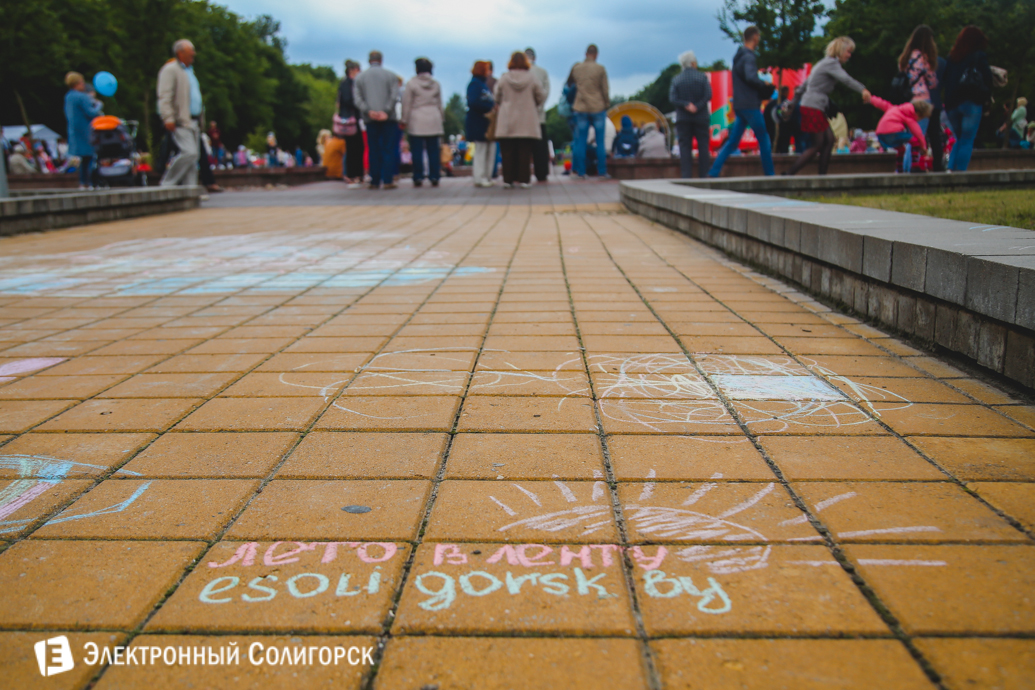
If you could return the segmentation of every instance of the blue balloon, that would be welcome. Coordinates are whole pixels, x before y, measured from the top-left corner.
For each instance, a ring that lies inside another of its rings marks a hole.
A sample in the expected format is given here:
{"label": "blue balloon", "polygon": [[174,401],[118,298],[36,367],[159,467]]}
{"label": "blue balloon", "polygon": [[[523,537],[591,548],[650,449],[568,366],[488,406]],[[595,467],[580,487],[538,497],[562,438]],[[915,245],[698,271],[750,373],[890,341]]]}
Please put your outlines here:
{"label": "blue balloon", "polygon": [[108,71],[97,72],[93,79],[93,84],[97,93],[106,97],[111,97],[116,93],[118,85],[116,77]]}

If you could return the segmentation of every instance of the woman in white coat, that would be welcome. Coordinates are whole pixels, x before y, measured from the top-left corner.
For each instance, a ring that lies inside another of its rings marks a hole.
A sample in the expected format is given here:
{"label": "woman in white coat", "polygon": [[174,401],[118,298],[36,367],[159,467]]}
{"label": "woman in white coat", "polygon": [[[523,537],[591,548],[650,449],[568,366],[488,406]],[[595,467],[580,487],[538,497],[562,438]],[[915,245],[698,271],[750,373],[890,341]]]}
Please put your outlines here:
{"label": "woman in white coat", "polygon": [[432,78],[432,63],[426,58],[418,58],[415,62],[417,75],[406,84],[402,99],[402,118],[399,126],[407,132],[413,159],[413,183],[416,188],[422,186],[425,173],[424,161],[426,152],[428,166],[428,177],[432,185],[437,187],[440,181],[441,169],[439,142],[444,133],[443,123],[444,117],[441,88],[438,82]]}

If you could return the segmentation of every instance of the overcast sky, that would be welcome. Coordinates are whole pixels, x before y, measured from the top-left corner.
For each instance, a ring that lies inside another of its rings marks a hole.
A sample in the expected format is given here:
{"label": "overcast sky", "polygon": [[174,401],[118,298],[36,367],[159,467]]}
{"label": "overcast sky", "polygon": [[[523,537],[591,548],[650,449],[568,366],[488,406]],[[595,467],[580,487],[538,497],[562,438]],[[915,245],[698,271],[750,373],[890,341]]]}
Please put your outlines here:
{"label": "overcast sky", "polygon": [[290,61],[332,65],[340,75],[345,58],[360,59],[365,67],[368,50],[382,50],[386,66],[408,79],[414,74],[413,59],[425,55],[435,64],[434,75],[442,84],[445,95],[464,91],[474,59],[489,59],[495,63],[497,76],[504,71],[511,51],[533,46],[538,54],[538,63],[549,71],[551,81],[550,105],[557,101],[560,86],[572,64],[582,59],[586,46],[593,41],[600,47],[599,61],[607,68],[613,95],[631,95],[654,78],[684,50],[693,49],[703,65],[720,58],[730,63],[735,47],[719,30],[715,15],[723,0],[657,0],[642,4],[621,0],[354,0],[215,0],[248,19],[266,13],[280,20]]}

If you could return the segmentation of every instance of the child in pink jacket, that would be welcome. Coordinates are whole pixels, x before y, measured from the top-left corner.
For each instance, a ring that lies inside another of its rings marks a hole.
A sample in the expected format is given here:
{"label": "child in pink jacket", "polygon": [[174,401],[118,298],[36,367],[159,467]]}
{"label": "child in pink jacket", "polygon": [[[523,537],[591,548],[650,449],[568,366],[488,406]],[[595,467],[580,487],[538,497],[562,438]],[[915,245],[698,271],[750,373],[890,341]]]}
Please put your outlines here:
{"label": "child in pink jacket", "polygon": [[876,129],[880,143],[887,149],[897,149],[904,147],[902,163],[902,171],[910,172],[912,158],[911,149],[914,144],[921,150],[925,150],[927,146],[925,135],[918,122],[929,118],[932,112],[931,102],[919,99],[899,105],[893,105],[880,97],[872,96],[870,103],[884,112]]}

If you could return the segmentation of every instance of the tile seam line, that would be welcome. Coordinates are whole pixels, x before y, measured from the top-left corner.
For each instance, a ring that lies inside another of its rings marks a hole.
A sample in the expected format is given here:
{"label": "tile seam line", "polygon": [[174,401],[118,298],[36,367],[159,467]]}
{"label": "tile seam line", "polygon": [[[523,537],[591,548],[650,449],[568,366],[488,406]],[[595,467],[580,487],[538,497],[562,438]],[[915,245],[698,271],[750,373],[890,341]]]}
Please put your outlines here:
{"label": "tile seam line", "polygon": [[[994,506],[951,472],[945,468],[932,457],[923,451],[905,435],[890,427],[879,415],[875,415],[864,401],[858,401],[848,398],[855,407],[889,434],[903,443],[936,469],[944,474],[949,482],[955,485],[1031,540],[1035,540],[1035,530],[1029,529],[1017,519]],[[708,290],[697,283],[684,272],[662,257],[634,231],[616,220],[618,226],[634,237],[652,252],[660,261],[683,277],[692,284],[746,323],[751,323],[736,310],[728,306]],[[802,361],[803,356],[794,354],[773,338],[759,329],[774,345],[782,350],[786,356],[808,371],[811,377],[817,378],[832,386],[825,376],[816,372]],[[917,368],[910,363],[903,361],[906,365],[924,374],[919,378],[941,382],[938,378]],[[722,265],[728,261],[742,267],[746,266],[732,259],[723,259],[723,253],[716,252],[718,257],[711,259]],[[976,405],[992,410],[999,416],[1012,422],[1013,420],[988,404],[978,401]],[[1020,437],[984,436],[969,436],[973,438],[1018,438],[1031,439],[1031,436]],[[693,243],[699,244],[714,251],[715,250],[694,237],[686,237]],[[917,436],[925,438],[936,437],[956,438],[954,436],[918,434]],[[747,276],[742,276],[778,295],[775,291]],[[899,360],[906,359],[889,351],[889,357]],[[653,227],[666,227],[646,219]],[[671,334],[683,348],[683,343],[675,334]],[[731,266],[730,270],[742,275],[740,271]],[[853,334],[857,337],[868,341],[865,337]],[[654,308],[648,304],[648,308],[654,313]],[[758,445],[752,435],[753,443]],[[832,537],[836,544],[838,539]],[[764,455],[768,461],[768,455]]]}
{"label": "tile seam line", "polygon": [[[599,401],[591,374],[579,323],[565,256],[562,224],[556,212],[553,217],[562,272],[583,365],[589,383],[598,440],[601,444],[605,476],[619,538],[623,547],[621,560],[627,595],[629,596],[643,669],[646,673],[648,686],[653,690],[660,690],[663,686],[659,667],[649,640],[635,586],[635,572],[628,549],[630,545],[623,511],[618,494],[618,487],[613,468],[608,441],[600,412]],[[571,220],[576,223],[580,221],[588,227],[584,214],[576,214]]]}
{"label": "tile seam line", "polygon": [[[172,585],[161,595],[141,622],[128,632],[124,645],[129,646],[135,638],[144,633],[144,629],[147,624],[203,560],[215,545],[220,541],[259,494],[270,482],[282,466],[323,414],[334,402],[338,396],[325,403],[320,413],[314,416],[307,428],[284,454],[281,459],[261,481],[259,487],[242,505],[212,540],[202,540],[206,545],[197,556],[190,562]],[[476,213],[453,229],[420,251],[417,256],[405,265],[408,266],[439,244],[461,231],[468,224],[478,218],[480,214]],[[111,665],[107,664],[100,667],[85,686],[85,690],[90,690],[100,682]],[[406,266],[400,266],[368,290],[364,295],[371,293]],[[412,237],[406,236],[373,256],[376,256],[388,251]],[[328,317],[324,322],[348,310],[357,300],[353,300],[347,305]],[[458,216],[462,209],[446,214],[444,221]],[[434,225],[418,231],[417,235],[430,232]],[[350,383],[360,374],[357,370],[350,379]],[[305,294],[316,286],[312,286],[299,294]],[[306,337],[302,335],[296,341]],[[345,389],[344,385],[338,395]]]}
{"label": "tile seam line", "polygon": [[[0,548],[0,555],[15,544],[29,537],[45,525],[47,521],[69,507],[80,498],[97,487],[104,481],[110,478],[129,462],[152,445],[156,441],[166,433],[172,430],[173,427],[181,422],[188,416],[210,400],[206,399],[201,404],[194,406],[175,420],[172,424],[163,431],[132,432],[128,431],[123,433],[145,433],[154,434],[155,438],[143,445],[134,452],[120,462],[113,465],[105,472],[99,473],[96,477],[92,485],[89,486],[60,502],[52,509],[34,521],[28,529],[24,531],[15,539]],[[78,402],[74,405],[53,415],[9,439],[8,442],[12,442],[23,435],[31,432],[43,424],[89,400],[92,400],[105,391],[102,391],[95,395]],[[241,373],[225,385],[220,391],[225,390],[229,387],[273,357],[277,353],[270,353],[263,361],[256,364],[251,368]],[[179,355],[177,353],[173,353],[157,362],[150,367],[157,366]],[[352,300],[347,306],[328,317],[325,321],[330,319],[351,307],[357,300]],[[404,240],[400,240],[381,251],[376,253],[372,256],[377,256],[385,251],[389,251]],[[334,254],[341,253],[361,244],[364,240],[362,240],[342,249]],[[264,314],[274,310],[284,303],[278,303],[265,310],[261,313]],[[250,288],[244,288],[231,294],[227,297],[219,300],[216,300],[219,302]],[[363,294],[368,294],[377,288],[382,283],[379,283]],[[299,295],[305,294],[317,286],[313,286],[301,292]],[[212,303],[193,311],[199,311],[207,308],[216,303]],[[303,334],[292,342],[297,342],[307,335]],[[46,433],[77,433],[65,431],[63,432],[43,432]],[[162,298],[161,296],[144,304],[148,304]],[[213,399],[219,395],[218,391],[209,399]],[[114,384],[105,389],[106,391],[119,384]],[[112,432],[101,431],[97,434],[114,433]],[[132,374],[122,381],[127,380],[137,374]],[[382,282],[387,281],[391,276],[387,276]],[[261,315],[253,316],[249,321]],[[452,217],[455,213],[447,216],[447,218]],[[285,348],[290,346],[290,344],[284,346]]]}
{"label": "tile seam line", "polygon": [[[396,622],[399,606],[415,562],[417,550],[424,542],[423,538],[430,520],[441,483],[445,480],[447,464],[467,396],[490,328],[511,271],[514,259],[520,248],[531,214],[528,213],[520,233],[514,242],[514,248],[498,290],[496,300],[485,325],[477,353],[470,367],[470,372],[455,413],[438,468],[430,483],[428,498],[414,537],[410,542],[411,548],[400,572],[399,581],[381,625],[382,629],[373,657],[373,662],[360,686],[365,690],[373,690],[382,666],[388,642],[393,639],[392,628]],[[471,247],[465,255],[464,259],[471,255],[512,212],[510,206],[503,206],[504,210],[477,241]],[[489,206],[482,206],[487,213]]]}
{"label": "tile seam line", "polygon": [[[680,339],[660,316],[616,260],[597,229],[587,221],[588,228],[597,236],[598,240],[615,267],[641,299],[646,307],[669,332],[700,376],[704,378],[721,403],[766,462],[787,494],[820,535],[828,550],[881,620],[890,630],[892,634],[908,651],[927,678],[939,688],[946,690],[940,675],[907,635],[897,618],[852,564],[833,537],[830,531],[808,507],[802,498],[790,485],[777,464],[766,452],[732,404],[708,376]],[[710,296],[710,292],[658,254],[644,239],[621,223],[615,222],[619,229],[642,244],[664,265],[680,274],[692,285]],[[810,371],[810,375],[819,378],[816,374]]]}

